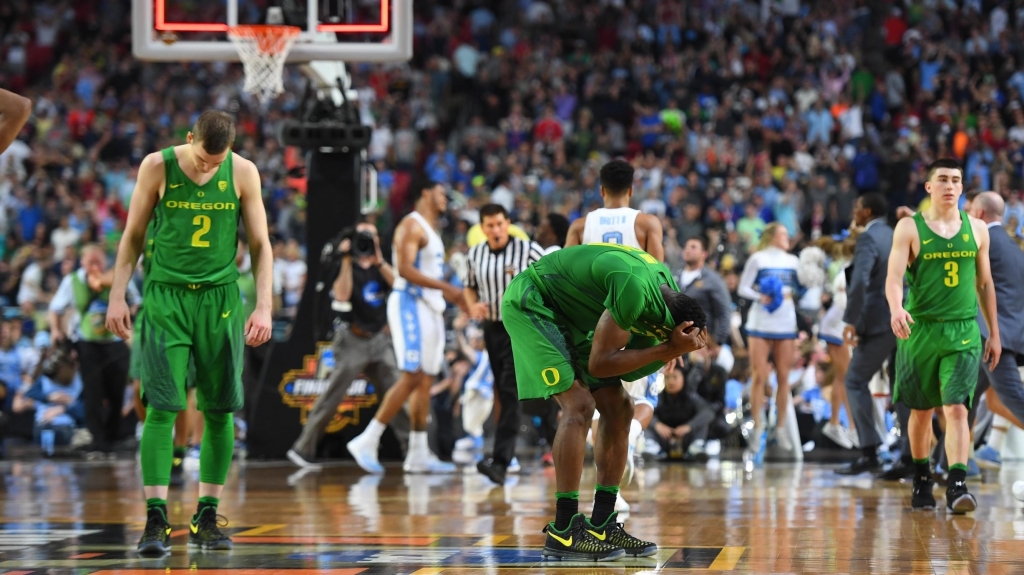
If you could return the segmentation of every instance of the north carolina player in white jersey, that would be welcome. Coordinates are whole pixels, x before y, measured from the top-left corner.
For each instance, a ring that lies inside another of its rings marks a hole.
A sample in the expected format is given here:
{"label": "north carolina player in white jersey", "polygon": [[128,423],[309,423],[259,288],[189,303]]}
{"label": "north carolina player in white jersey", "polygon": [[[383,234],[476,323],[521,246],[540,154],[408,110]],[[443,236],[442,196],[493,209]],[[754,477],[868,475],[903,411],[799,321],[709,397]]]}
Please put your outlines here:
{"label": "north carolina player in white jersey", "polygon": [[[653,256],[660,262],[664,262],[663,230],[660,220],[655,216],[629,207],[632,196],[634,169],[629,163],[622,160],[612,160],[602,167],[600,173],[600,190],[604,203],[604,207],[593,211],[584,218],[578,219],[570,225],[565,247],[583,244],[610,243],[629,246],[641,249]],[[628,458],[624,484],[630,483],[635,470],[634,454],[644,431],[652,419],[660,391],[664,388],[664,375],[660,372],[634,382],[623,381],[624,386],[634,400],[634,418],[630,427],[629,440],[630,453]],[[620,511],[629,511],[629,505],[619,495],[615,508]],[[601,415],[595,410],[595,422]]]}
{"label": "north carolina player in white jersey", "polygon": [[[763,412],[764,388],[769,376],[769,352],[774,359],[778,383],[776,396],[777,428],[776,439],[780,448],[792,453],[794,448],[790,436],[784,432],[790,398],[789,383],[789,372],[798,333],[794,297],[799,297],[800,287],[797,278],[799,258],[788,252],[790,239],[785,226],[775,222],[765,228],[755,251],[746,262],[738,287],[738,296],[755,301],[749,311],[745,327],[749,340],[749,350],[753,374],[751,393],[751,400],[755,428],[752,442],[748,449],[758,462],[763,458],[765,417]],[[779,294],[762,293],[762,289],[773,283],[780,288]]]}
{"label": "north carolina player in white jersey", "polygon": [[447,210],[447,194],[443,186],[429,180],[414,184],[410,191],[415,197],[415,209],[398,224],[393,240],[395,278],[393,289],[388,301],[387,313],[397,364],[402,373],[399,379],[386,393],[375,416],[363,432],[346,445],[359,466],[370,473],[384,473],[378,458],[379,441],[384,429],[408,398],[412,396],[410,408],[411,429],[407,454],[403,467],[407,473],[446,473],[455,471],[455,465],[441,461],[428,449],[426,432],[430,406],[430,387],[441,370],[444,355],[445,335],[443,316],[446,301],[462,304],[462,289],[443,281],[444,245],[435,229],[438,217]]}

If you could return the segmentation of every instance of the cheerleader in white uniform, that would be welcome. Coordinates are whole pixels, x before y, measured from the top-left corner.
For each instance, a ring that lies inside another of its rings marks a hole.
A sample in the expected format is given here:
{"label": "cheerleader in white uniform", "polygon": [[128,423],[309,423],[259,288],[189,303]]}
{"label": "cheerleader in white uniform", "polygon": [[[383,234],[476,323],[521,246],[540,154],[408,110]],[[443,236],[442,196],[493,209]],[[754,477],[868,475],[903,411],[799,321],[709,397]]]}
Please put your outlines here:
{"label": "cheerleader in white uniform", "polygon": [[[751,451],[760,452],[765,427],[764,392],[770,373],[769,355],[774,356],[778,386],[776,394],[777,426],[776,439],[780,448],[792,453],[795,449],[784,425],[790,403],[789,374],[798,332],[794,297],[798,297],[800,287],[797,278],[799,263],[797,256],[789,253],[790,239],[786,226],[774,221],[766,227],[754,252],[746,262],[738,287],[739,296],[755,301],[749,311],[745,327],[749,340],[749,353],[753,375],[750,395],[755,426]],[[782,299],[777,308],[770,311],[776,296],[760,292],[762,283],[767,278],[775,278],[781,285]]]}
{"label": "cheerleader in white uniform", "polygon": [[[838,272],[831,283],[832,304],[821,319],[818,335],[818,339],[825,341],[833,369],[831,400],[831,415],[830,420],[823,429],[823,433],[839,446],[849,449],[859,447],[859,443],[849,406],[845,386],[845,377],[852,353],[850,342],[844,338],[843,332],[845,325],[843,321],[847,301],[846,294],[846,274],[856,243],[856,233],[841,241],[837,241],[830,237],[822,238],[817,242],[818,246],[830,254],[833,259],[840,263]],[[842,406],[845,406],[850,427],[846,429],[841,426],[839,417]]]}

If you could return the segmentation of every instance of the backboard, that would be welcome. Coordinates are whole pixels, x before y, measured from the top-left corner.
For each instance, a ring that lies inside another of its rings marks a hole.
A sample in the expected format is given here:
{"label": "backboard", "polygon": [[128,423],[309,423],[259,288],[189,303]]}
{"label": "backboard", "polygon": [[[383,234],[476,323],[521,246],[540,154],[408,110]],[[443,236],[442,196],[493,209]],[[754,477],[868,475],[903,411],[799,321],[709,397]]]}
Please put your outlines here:
{"label": "backboard", "polygon": [[306,63],[314,61],[377,62],[393,62],[409,60],[412,55],[413,0],[132,0],[132,42],[135,58],[146,61],[239,61],[238,54],[225,33],[230,26],[249,24],[264,24],[268,7],[282,7],[286,25],[302,27],[302,32],[287,58],[287,63]]}

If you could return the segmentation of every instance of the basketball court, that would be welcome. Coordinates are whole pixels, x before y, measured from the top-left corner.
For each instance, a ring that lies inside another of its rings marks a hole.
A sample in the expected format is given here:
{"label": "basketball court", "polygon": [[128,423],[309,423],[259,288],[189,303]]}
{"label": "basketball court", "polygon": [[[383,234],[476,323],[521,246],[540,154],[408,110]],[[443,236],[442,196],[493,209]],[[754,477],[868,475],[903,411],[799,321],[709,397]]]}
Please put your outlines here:
{"label": "basketball court", "polygon": [[[1014,574],[1024,569],[1021,514],[1008,489],[1014,478],[1024,475],[1024,466],[1005,463],[1001,472],[971,486],[980,503],[977,514],[953,517],[942,511],[910,512],[908,485],[839,478],[829,468],[808,464],[769,464],[748,474],[737,461],[706,465],[648,465],[624,494],[633,507],[626,524],[637,536],[658,542],[661,548],[656,557],[584,564],[541,560],[542,528],[553,515],[554,473],[524,459],[524,471],[497,488],[477,473],[449,476],[408,476],[393,462],[383,477],[365,475],[353,465],[340,464],[305,476],[286,463],[235,463],[220,508],[231,520],[224,530],[236,543],[230,553],[187,549],[187,524],[196,505],[196,472],[188,474],[185,488],[171,490],[172,554],[160,559],[141,559],[134,550],[146,516],[136,461],[4,463],[3,522],[0,526],[0,572],[21,574],[220,573],[446,574],[451,573],[713,573],[724,572],[789,573]],[[594,484],[593,466],[585,466],[583,486]],[[580,507],[589,510],[589,494]]]}
{"label": "basketball court", "polygon": [[[366,475],[350,462],[339,462],[316,472],[300,471],[282,459],[326,377],[325,345],[313,334],[313,281],[308,281],[290,339],[272,345],[261,373],[249,436],[251,459],[233,463],[219,510],[231,520],[223,529],[235,542],[229,552],[189,550],[187,525],[197,501],[198,471],[188,471],[185,488],[172,488],[168,499],[173,553],[160,559],[141,559],[135,551],[146,514],[138,462],[132,457],[114,461],[46,460],[0,463],[5,485],[0,493],[0,573],[25,575],[60,574],[311,573],[355,574],[528,573],[778,572],[795,573],[1011,574],[1024,572],[1024,519],[1009,486],[1024,476],[1023,464],[1009,462],[970,485],[980,509],[971,515],[951,517],[943,510],[911,513],[909,484],[838,477],[827,464],[795,463],[748,468],[737,458],[689,465],[648,463],[622,495],[633,506],[626,522],[631,532],[661,546],[656,557],[584,564],[542,561],[543,527],[554,515],[555,474],[531,453],[520,454],[524,469],[496,487],[471,467],[449,476],[404,475],[398,462],[388,461],[385,476]],[[311,96],[343,110],[356,99],[345,64],[403,62],[412,58],[412,0],[303,0],[257,1],[133,0],[133,51],[138,60],[172,62],[239,62],[241,53],[248,63],[249,88],[273,98],[285,67],[294,66],[313,81]],[[374,203],[373,179],[354,141],[362,138],[352,126],[318,132],[312,114],[296,132],[317,145],[308,151],[309,253],[317,255],[326,241],[356,217],[363,205]],[[365,426],[378,401],[366,382],[344,402],[326,440],[336,449]],[[595,475],[592,463],[584,466],[581,510],[590,511]],[[316,277],[318,263],[312,258],[308,276]]]}

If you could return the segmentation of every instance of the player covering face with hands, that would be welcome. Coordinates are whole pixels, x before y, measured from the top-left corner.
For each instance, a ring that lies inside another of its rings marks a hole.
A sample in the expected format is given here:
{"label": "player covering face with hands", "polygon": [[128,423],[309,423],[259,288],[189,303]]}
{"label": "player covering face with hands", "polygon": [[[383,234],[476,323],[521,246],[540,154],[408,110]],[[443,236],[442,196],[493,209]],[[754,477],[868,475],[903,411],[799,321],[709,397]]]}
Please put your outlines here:
{"label": "player covering face with hands", "polygon": [[[628,535],[613,509],[625,467],[634,405],[622,382],[644,378],[689,352],[707,345],[706,318],[698,302],[680,293],[670,271],[653,256],[637,248],[613,244],[592,244],[566,248],[541,259],[512,280],[503,297],[502,313],[512,344],[520,400],[553,397],[562,409],[553,450],[556,478],[556,520],[546,527],[545,557],[605,561],[628,555],[647,556],[657,553],[657,545]],[[589,519],[578,513],[579,490],[587,432],[596,408],[601,414],[594,449],[597,477],[594,511]]]}

